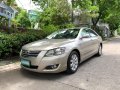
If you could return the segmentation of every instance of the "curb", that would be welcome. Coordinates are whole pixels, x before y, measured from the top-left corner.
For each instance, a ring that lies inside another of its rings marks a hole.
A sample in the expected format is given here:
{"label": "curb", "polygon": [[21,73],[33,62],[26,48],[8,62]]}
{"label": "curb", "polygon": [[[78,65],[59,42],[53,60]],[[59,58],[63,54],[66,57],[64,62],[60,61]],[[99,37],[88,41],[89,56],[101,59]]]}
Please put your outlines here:
{"label": "curb", "polygon": [[0,73],[3,72],[11,71],[12,70],[19,69],[20,67],[20,62],[18,62],[16,63],[10,64],[2,66],[0,66]]}

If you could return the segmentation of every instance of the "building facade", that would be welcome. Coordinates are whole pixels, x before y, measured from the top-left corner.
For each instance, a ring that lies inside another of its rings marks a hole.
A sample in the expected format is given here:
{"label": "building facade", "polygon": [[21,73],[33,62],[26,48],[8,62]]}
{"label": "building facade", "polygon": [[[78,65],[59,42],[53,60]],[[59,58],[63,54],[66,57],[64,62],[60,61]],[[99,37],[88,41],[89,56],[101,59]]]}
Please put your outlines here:
{"label": "building facade", "polygon": [[7,6],[3,1],[1,2],[0,3],[0,16],[6,17],[9,21],[8,20],[9,24],[8,26],[10,27],[11,25],[10,24],[10,20],[15,17],[15,15],[18,11],[15,9],[9,6]]}

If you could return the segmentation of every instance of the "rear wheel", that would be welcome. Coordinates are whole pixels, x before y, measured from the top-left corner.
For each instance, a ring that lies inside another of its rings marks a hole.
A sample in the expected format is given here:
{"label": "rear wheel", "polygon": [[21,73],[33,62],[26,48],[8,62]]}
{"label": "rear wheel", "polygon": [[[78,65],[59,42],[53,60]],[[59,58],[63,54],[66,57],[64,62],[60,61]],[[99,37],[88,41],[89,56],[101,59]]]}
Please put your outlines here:
{"label": "rear wheel", "polygon": [[97,56],[101,56],[102,54],[102,46],[100,45],[98,49],[98,51]]}
{"label": "rear wheel", "polygon": [[70,55],[69,56],[67,64],[67,73],[72,74],[76,72],[78,68],[79,62],[79,55],[76,51],[72,51]]}

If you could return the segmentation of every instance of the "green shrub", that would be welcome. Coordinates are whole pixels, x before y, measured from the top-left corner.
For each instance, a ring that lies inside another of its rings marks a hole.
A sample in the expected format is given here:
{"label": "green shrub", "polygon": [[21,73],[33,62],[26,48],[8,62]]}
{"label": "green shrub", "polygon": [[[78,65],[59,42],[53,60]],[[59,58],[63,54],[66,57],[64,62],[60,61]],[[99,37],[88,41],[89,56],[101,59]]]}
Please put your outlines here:
{"label": "green shrub", "polygon": [[[9,33],[9,34],[4,32],[0,32],[0,58],[8,56],[18,55],[20,51],[22,46],[25,44],[41,39],[42,39],[51,33],[55,31],[59,30],[60,27],[59,26],[49,25],[47,26],[45,26],[41,29],[43,30],[27,30],[24,32],[17,32],[17,31],[13,33]],[[66,28],[70,28],[72,26],[71,24],[67,24],[66,27]]]}
{"label": "green shrub", "polygon": [[43,28],[42,28],[44,31],[44,33],[45,31],[47,35],[52,33],[53,32],[58,30],[67,28],[71,28],[76,27],[74,25],[70,23],[71,24],[66,24],[59,26],[52,25],[52,24],[47,26],[43,26]]}
{"label": "green shrub", "polygon": [[57,26],[51,25],[47,25],[49,26],[45,26],[41,29],[45,30],[43,31],[47,33],[45,34],[50,34],[55,31],[59,30],[59,27]]}
{"label": "green shrub", "polygon": [[74,28],[75,26],[71,23],[65,23],[67,24],[59,25],[60,30],[61,29],[70,28]]}
{"label": "green shrub", "polygon": [[74,28],[75,26],[71,23],[69,24],[64,25],[67,27],[65,28]]}
{"label": "green shrub", "polygon": [[14,55],[18,55],[20,51],[20,50],[23,45],[36,40],[42,39],[48,35],[44,32],[42,31],[29,30],[29,31],[22,33],[16,33],[10,34],[0,33],[0,58],[7,56]]}

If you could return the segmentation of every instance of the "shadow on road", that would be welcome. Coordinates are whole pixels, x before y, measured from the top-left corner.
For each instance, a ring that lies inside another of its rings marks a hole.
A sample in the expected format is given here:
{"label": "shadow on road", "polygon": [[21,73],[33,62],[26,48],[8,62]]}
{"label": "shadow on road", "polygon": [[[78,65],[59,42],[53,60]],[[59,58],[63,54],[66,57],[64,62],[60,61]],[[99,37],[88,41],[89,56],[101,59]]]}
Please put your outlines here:
{"label": "shadow on road", "polygon": [[64,72],[53,74],[55,73],[40,73],[29,71],[22,69],[20,69],[22,75],[23,75],[28,78],[42,80],[56,80],[63,77],[67,76],[68,75]]}

